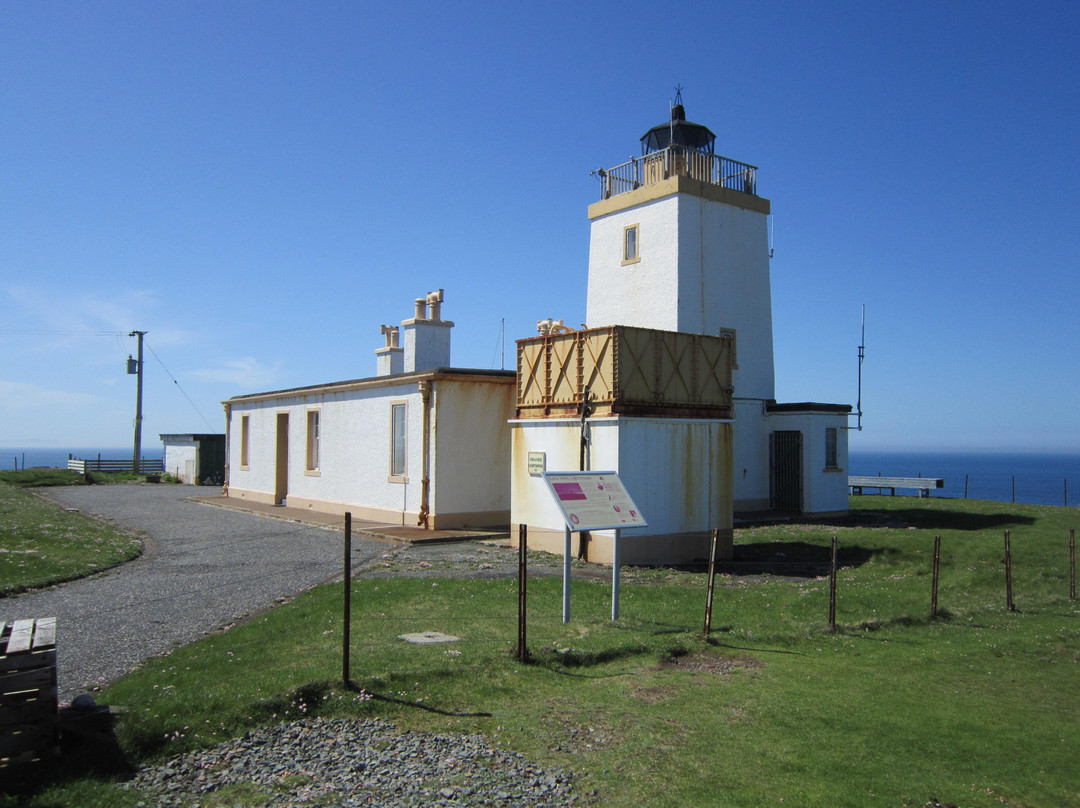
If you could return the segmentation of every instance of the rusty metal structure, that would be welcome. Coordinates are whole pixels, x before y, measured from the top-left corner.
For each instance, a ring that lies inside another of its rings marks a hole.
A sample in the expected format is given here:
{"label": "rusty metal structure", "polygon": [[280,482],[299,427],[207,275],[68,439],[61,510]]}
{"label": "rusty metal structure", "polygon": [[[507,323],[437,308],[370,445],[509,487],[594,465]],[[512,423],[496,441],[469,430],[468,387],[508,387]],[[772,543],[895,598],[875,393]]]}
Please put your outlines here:
{"label": "rusty metal structure", "polygon": [[591,415],[600,417],[612,415],[717,419],[732,419],[732,371],[736,366],[735,331],[723,331],[720,337],[617,325],[528,338],[517,341],[517,419],[571,417],[579,415],[587,391]]}

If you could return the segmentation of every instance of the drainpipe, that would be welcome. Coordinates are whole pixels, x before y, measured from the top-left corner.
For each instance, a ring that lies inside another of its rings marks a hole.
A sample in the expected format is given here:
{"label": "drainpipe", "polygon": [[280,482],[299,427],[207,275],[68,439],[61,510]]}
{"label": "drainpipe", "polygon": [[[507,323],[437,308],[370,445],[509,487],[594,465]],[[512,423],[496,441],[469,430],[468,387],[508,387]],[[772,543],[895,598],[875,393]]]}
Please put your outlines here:
{"label": "drainpipe", "polygon": [[418,385],[422,400],[422,451],[421,468],[422,472],[421,489],[421,504],[419,512],[418,526],[429,528],[429,513],[430,479],[429,475],[430,459],[430,439],[431,407],[433,384],[431,380],[422,380]]}
{"label": "drainpipe", "polygon": [[[581,426],[580,439],[579,470],[586,471],[588,466],[587,459],[591,460],[591,456],[587,452],[591,437],[589,424],[587,419],[591,411],[589,402],[590,388],[586,384],[583,388],[580,419]],[[590,531],[580,531],[579,536],[579,559],[587,561],[589,544],[591,540]]]}
{"label": "drainpipe", "polygon": [[228,496],[229,492],[230,471],[231,467],[230,459],[231,441],[231,405],[227,402],[223,402],[223,407],[225,412],[226,428],[225,461],[225,467],[224,482],[222,492],[222,496]]}

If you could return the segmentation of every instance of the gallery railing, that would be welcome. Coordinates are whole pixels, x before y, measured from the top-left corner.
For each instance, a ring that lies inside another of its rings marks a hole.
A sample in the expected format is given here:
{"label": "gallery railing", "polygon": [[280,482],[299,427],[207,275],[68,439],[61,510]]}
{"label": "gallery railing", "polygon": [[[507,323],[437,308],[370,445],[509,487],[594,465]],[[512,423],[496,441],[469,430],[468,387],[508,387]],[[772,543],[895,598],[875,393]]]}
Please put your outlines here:
{"label": "gallery railing", "polygon": [[756,177],[757,167],[717,155],[686,147],[673,145],[661,150],[650,153],[609,169],[600,169],[594,173],[601,179],[601,198],[605,199],[676,176],[687,176],[708,183],[756,196]]}

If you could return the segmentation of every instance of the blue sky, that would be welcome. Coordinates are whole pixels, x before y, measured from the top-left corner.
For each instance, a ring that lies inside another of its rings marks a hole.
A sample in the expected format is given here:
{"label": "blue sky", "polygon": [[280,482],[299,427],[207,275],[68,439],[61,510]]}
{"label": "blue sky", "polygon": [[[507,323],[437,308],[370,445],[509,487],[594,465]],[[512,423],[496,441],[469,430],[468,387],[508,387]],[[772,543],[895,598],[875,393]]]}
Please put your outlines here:
{"label": "blue sky", "polygon": [[717,132],[717,152],[760,167],[758,192],[772,200],[775,256],[771,263],[778,400],[855,403],[861,305],[867,313],[863,432],[851,434],[852,449],[1080,450],[1080,348],[1076,313],[1080,297],[1080,103],[1076,62],[1080,8],[1072,3],[738,3],[666,8],[653,3],[16,2],[0,0],[0,446],[130,446],[136,384],[124,371],[135,328],[147,333],[144,446],[162,433],[224,431],[221,401],[233,395],[374,375],[380,325],[409,318],[414,297],[444,287],[456,366],[500,367],[500,322],[505,319],[506,367],[514,367],[513,339],[533,336],[538,319],[584,320],[589,229],[585,210],[600,192],[590,170],[616,165],[639,152],[639,136],[665,119],[678,82],[689,117]]}

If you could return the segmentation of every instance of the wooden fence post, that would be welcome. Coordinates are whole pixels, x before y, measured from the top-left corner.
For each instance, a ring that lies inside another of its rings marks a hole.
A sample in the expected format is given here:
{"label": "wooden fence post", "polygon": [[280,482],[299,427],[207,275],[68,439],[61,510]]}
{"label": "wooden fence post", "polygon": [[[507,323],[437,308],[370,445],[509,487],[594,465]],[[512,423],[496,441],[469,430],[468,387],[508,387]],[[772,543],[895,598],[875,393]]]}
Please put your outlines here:
{"label": "wooden fence post", "polygon": [[1070,600],[1076,601],[1076,575],[1075,552],[1075,528],[1070,528],[1069,548],[1070,566]]}
{"label": "wooden fence post", "polygon": [[937,618],[938,606],[938,593],[939,577],[940,555],[941,538],[939,535],[935,537],[934,545],[933,568],[932,599],[932,604],[931,619]]}
{"label": "wooden fence post", "polygon": [[526,663],[528,656],[526,630],[527,632],[526,611],[527,563],[527,525],[522,522],[519,526],[519,565],[518,572],[519,594],[518,649],[518,660]]}
{"label": "wooden fence post", "polygon": [[830,631],[835,632],[836,628],[836,593],[837,571],[837,549],[838,541],[836,536],[832,536],[831,546],[830,583],[830,595],[829,618]]}
{"label": "wooden fence post", "polygon": [[1005,549],[1006,582],[1007,598],[1007,609],[1010,611],[1015,611],[1012,589],[1011,551],[1010,531],[1006,530],[1004,535]]}
{"label": "wooden fence post", "polygon": [[711,620],[714,595],[715,568],[718,540],[718,529],[713,529],[712,536],[709,565],[708,570],[707,593],[704,629],[704,637],[709,637],[711,630]]}
{"label": "wooden fence post", "polygon": [[343,648],[343,666],[342,670],[343,682],[346,686],[350,684],[350,651],[351,621],[351,512],[345,512],[344,538],[344,603]]}

